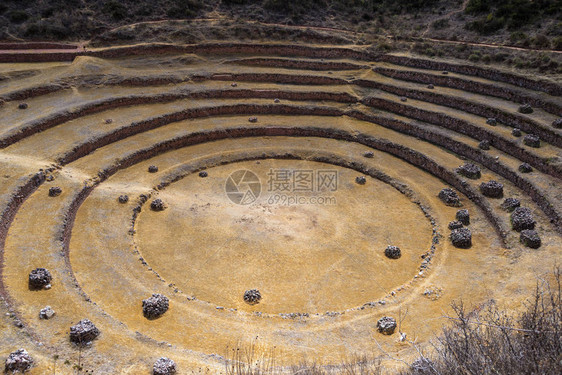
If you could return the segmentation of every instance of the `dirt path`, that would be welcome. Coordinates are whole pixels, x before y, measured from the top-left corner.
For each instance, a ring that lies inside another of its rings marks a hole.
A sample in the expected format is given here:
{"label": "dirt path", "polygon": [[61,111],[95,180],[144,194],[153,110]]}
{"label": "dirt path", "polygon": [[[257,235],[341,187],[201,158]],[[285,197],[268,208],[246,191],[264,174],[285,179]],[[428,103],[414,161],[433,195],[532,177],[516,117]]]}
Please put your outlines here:
{"label": "dirt path", "polygon": [[456,41],[444,39],[428,38],[423,38],[424,40],[442,43],[456,44],[460,44],[474,46],[497,48],[522,51],[532,51],[552,53],[558,54],[562,54],[562,51],[555,50],[549,49],[542,49],[526,48],[507,45],[503,45],[487,43],[470,42],[462,41]]}

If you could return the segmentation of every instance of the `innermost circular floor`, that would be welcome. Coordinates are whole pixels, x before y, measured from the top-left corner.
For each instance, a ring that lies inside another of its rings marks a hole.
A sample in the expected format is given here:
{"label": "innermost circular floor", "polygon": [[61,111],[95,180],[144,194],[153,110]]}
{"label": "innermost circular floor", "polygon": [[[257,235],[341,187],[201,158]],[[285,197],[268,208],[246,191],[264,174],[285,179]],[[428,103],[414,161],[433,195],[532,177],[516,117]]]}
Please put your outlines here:
{"label": "innermost circular floor", "polygon": [[[137,220],[136,242],[143,257],[160,276],[186,293],[217,306],[270,313],[317,313],[343,310],[375,300],[412,279],[418,271],[422,254],[430,248],[432,231],[431,225],[418,206],[390,185],[369,177],[364,185],[357,184],[354,179],[361,174],[352,170],[318,162],[270,159],[235,163],[208,169],[208,178],[192,174],[172,184],[158,194],[168,207],[163,211],[157,212],[150,209],[150,200],[145,206]],[[230,174],[239,170],[251,170],[261,181],[261,194],[252,204],[236,204],[231,201],[225,191],[225,184]],[[299,171],[299,187],[309,189],[307,174],[318,182],[318,172],[338,173],[336,191],[308,192],[295,192],[295,185],[279,184],[286,182],[283,170]],[[244,302],[243,295],[247,289],[259,289],[263,300],[252,307]],[[402,257],[394,261],[386,257],[383,252],[388,245],[400,246]],[[282,204],[284,197],[302,197],[300,204]],[[325,198],[319,202],[310,201],[312,196]],[[289,191],[278,191],[283,185]]]}

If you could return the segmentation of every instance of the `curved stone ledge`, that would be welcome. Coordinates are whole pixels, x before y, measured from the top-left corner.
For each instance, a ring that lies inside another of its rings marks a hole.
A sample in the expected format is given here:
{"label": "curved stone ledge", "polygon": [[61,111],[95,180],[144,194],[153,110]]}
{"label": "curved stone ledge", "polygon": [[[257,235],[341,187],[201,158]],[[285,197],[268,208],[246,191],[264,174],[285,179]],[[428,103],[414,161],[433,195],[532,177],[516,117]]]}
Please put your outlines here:
{"label": "curved stone ledge", "polygon": [[[542,140],[562,148],[562,136],[552,129],[542,126],[536,122],[520,115],[508,113],[488,106],[445,95],[394,86],[370,80],[359,79],[349,82],[343,79],[323,76],[316,76],[262,73],[240,73],[238,74],[212,74],[205,76],[192,76],[193,80],[247,81],[254,82],[269,82],[306,85],[340,85],[353,84],[363,87],[375,88],[401,96],[406,96],[436,104],[458,109],[484,117],[494,117],[506,124],[513,125],[522,130],[539,136]],[[107,99],[90,103],[66,115],[54,114],[45,119],[41,119],[11,132],[6,136],[0,139],[0,148],[5,147],[10,144],[34,133],[33,128],[43,130],[61,123],[56,121],[57,115],[64,122],[80,117],[80,110],[85,114],[97,112],[121,106],[150,103],[147,101],[143,102],[140,98],[148,96],[130,96],[126,97]],[[319,98],[327,97],[327,93],[314,98],[314,93],[300,94],[285,91],[283,99],[306,100],[332,100]],[[164,94],[151,96],[153,102],[165,102],[185,98],[198,98],[187,94]],[[250,98],[248,91],[235,91],[239,94],[228,94],[234,90],[213,91],[218,97],[229,98]],[[260,90],[251,90],[253,97],[258,98],[270,97],[265,93],[274,91]],[[119,84],[126,80],[129,84],[142,85],[146,82],[141,79],[131,79],[119,80],[114,84]],[[201,94],[200,98],[211,97],[212,93],[205,97]],[[159,83],[165,84],[166,82],[153,81]],[[345,102],[351,103],[348,98]]]}
{"label": "curved stone ledge", "polygon": [[[319,100],[336,101],[346,103],[356,103],[358,99],[347,93],[317,92],[302,92],[267,90],[256,90],[248,89],[238,90],[227,89],[223,90],[200,91],[196,92],[187,91],[154,95],[134,95],[100,100],[91,102],[76,108],[59,112],[12,129],[0,138],[0,148],[4,148],[32,135],[69,121],[88,115],[120,107],[146,104],[163,103],[184,99],[221,98],[277,98],[291,100]],[[278,103],[276,107],[282,107]]]}
{"label": "curved stone ledge", "polygon": [[[236,162],[270,159],[301,160],[320,162],[354,170],[364,175],[368,175],[391,186],[409,199],[413,203],[417,205],[432,226],[432,242],[429,250],[425,253],[419,269],[420,273],[426,272],[428,263],[430,263],[441,235],[438,230],[437,222],[431,214],[430,209],[422,203],[416,193],[408,185],[376,168],[366,166],[360,162],[347,160],[340,155],[335,155],[328,151],[322,151],[314,150],[311,154],[310,150],[276,151],[269,150],[265,151],[253,150],[220,156],[213,156],[177,166],[165,176],[153,190],[159,191],[191,174],[213,167]],[[153,194],[141,194],[137,200],[137,204],[134,206],[129,233],[135,235],[136,229],[138,215],[142,210],[143,206]],[[133,244],[135,251],[140,257],[141,263],[148,268],[160,281],[168,283],[146,261],[142,255],[133,236]],[[345,309],[337,313],[362,310],[369,302],[362,305]],[[286,313],[264,314],[262,316],[276,317],[286,315]],[[217,305],[207,301],[199,300],[213,307]],[[404,289],[403,286],[395,289],[394,294]],[[416,276],[407,283],[415,282]],[[392,294],[388,291],[387,296]]]}
{"label": "curved stone ledge", "polygon": [[[102,136],[92,139],[87,142],[77,146],[57,159],[57,163],[67,164],[83,156],[88,154],[98,148],[125,138],[137,134],[166,125],[171,123],[189,119],[202,118],[225,115],[260,114],[301,115],[326,116],[342,116],[345,112],[341,110],[328,107],[297,106],[277,104],[266,105],[246,104],[235,104],[233,105],[196,108],[172,113],[144,120],[122,127]],[[260,127],[255,127],[256,132],[259,132]]]}
{"label": "curved stone ledge", "polygon": [[357,119],[378,124],[405,134],[411,135],[432,143],[477,162],[483,165],[490,170],[505,178],[529,195],[533,200],[543,211],[551,221],[558,232],[562,233],[562,213],[558,212],[557,210],[532,182],[522,176],[510,168],[499,162],[493,157],[481,150],[450,138],[445,135],[430,131],[414,124],[390,118],[374,115],[367,114],[359,111],[355,111],[346,114]]}
{"label": "curved stone ledge", "polygon": [[213,43],[182,45],[163,43],[152,43],[137,45],[102,48],[94,50],[70,52],[21,52],[0,54],[0,62],[38,62],[71,61],[78,56],[88,56],[104,58],[115,58],[140,55],[185,54],[199,53],[204,54],[260,54],[265,55],[310,57],[327,58],[347,58],[370,61],[380,57],[376,54],[343,47],[320,47],[304,45],[237,43]]}
{"label": "curved stone ledge", "polygon": [[399,87],[368,80],[356,80],[351,83],[364,87],[370,87],[378,89],[401,96],[405,96],[435,104],[446,106],[457,109],[486,118],[493,117],[507,125],[516,127],[526,132],[537,135],[543,140],[558,147],[562,147],[562,135],[554,130],[541,125],[533,120],[519,115],[506,112],[486,105],[480,104],[463,99],[440,94]]}
{"label": "curved stone ledge", "polygon": [[8,53],[4,53],[0,54],[0,63],[22,63],[45,62],[71,62],[78,56],[82,53],[74,52],[36,52],[20,51],[18,52]]}
{"label": "curved stone ledge", "polygon": [[425,110],[379,98],[368,98],[362,101],[365,105],[378,108],[408,117],[437,125],[479,140],[489,140],[493,146],[515,157],[532,165],[542,172],[558,178],[562,178],[562,170],[558,167],[550,164],[546,164],[542,158],[536,155],[531,153],[514,142],[504,138],[482,127],[477,126],[467,121],[463,120],[441,113]]}
{"label": "curved stone ledge", "polygon": [[[356,110],[347,111],[328,107],[323,107],[284,105],[275,104],[271,105],[252,105],[239,104],[227,106],[209,107],[191,109],[164,115],[130,124],[77,146],[57,159],[57,163],[67,164],[90,153],[98,148],[118,141],[127,137],[178,121],[189,119],[223,115],[260,114],[335,116],[347,115],[356,119],[382,125],[398,132],[421,138],[481,163],[490,169],[498,172],[517,186],[518,179],[512,177],[518,175],[508,169],[502,170],[497,168],[499,164],[496,160],[479,150],[445,136],[424,129],[414,124],[409,124],[396,120],[389,119],[382,116],[372,116]],[[425,111],[424,119],[428,119],[440,126],[460,132],[467,132],[469,136],[473,137],[475,133],[486,139],[493,137],[487,130],[455,119],[458,123],[450,119],[438,117],[443,115]],[[527,181],[524,189],[534,190],[531,197],[545,212],[554,222],[561,222],[561,215],[552,207],[548,201],[531,183]],[[534,164],[543,165],[542,160],[538,157],[508,141],[504,146],[511,155],[521,153],[524,159],[532,160]],[[393,102],[370,98],[363,104],[393,110],[395,105],[401,105]],[[421,110],[403,106],[416,114]],[[551,167],[550,172],[555,174],[557,170],[547,164],[544,168]],[[346,100],[353,100],[352,96],[342,95]],[[277,92],[273,91],[267,95],[275,96]],[[496,143],[502,143],[499,136]]]}
{"label": "curved stone ledge", "polygon": [[[389,153],[414,165],[438,177],[453,186],[481,208],[496,230],[504,245],[507,231],[501,222],[494,214],[492,209],[485,198],[468,184],[454,173],[421,153],[406,147],[384,139],[380,139],[364,134],[353,134],[347,131],[339,129],[331,129],[312,127],[280,127],[272,126],[268,127],[232,128],[197,132],[165,141],[143,150],[138,150],[98,173],[99,181],[103,181],[117,171],[167,151],[201,143],[230,138],[270,136],[320,137],[355,142]],[[75,154],[73,158],[80,158],[79,154]],[[75,151],[85,152],[86,148]]]}
{"label": "curved stone ledge", "polygon": [[378,59],[382,61],[394,64],[418,68],[436,70],[445,70],[462,74],[471,75],[507,83],[537,91],[542,91],[554,96],[558,96],[562,95],[562,86],[553,82],[545,80],[534,80],[518,75],[489,68],[485,68],[472,65],[462,64],[456,64],[410,57],[385,54]]}
{"label": "curved stone ledge", "polygon": [[205,76],[193,77],[194,80],[200,80],[207,79],[223,81],[237,81],[258,82],[281,83],[288,84],[311,85],[347,85],[348,81],[344,79],[321,76],[296,75],[269,73],[229,73],[225,74],[214,74],[207,77]]}
{"label": "curved stone ledge", "polygon": [[[85,154],[91,152],[96,148],[126,137],[175,121],[186,119],[218,115],[245,114],[287,114],[322,115],[339,116],[345,114],[345,111],[326,108],[311,108],[281,105],[260,106],[256,105],[235,105],[223,107],[198,109],[193,109],[171,114],[155,119],[148,119],[119,129],[114,132],[76,147],[57,160],[61,163],[66,164]],[[211,92],[172,94],[164,94],[154,97],[145,97],[115,98],[116,103],[111,103],[113,100],[93,104],[90,108],[86,108],[84,112],[68,113],[57,121],[49,117],[46,123],[40,123],[35,132],[40,131],[68,120],[69,117],[78,117],[84,114],[101,110],[114,106],[139,104],[140,103],[169,101],[189,97],[240,97],[245,95],[271,98],[278,97],[294,99],[331,100],[353,103],[357,100],[349,94],[327,93],[300,93],[290,92],[282,93],[272,90],[220,90]],[[370,99],[363,103],[369,106],[374,106],[440,125],[472,137],[476,136],[482,139],[492,139],[495,146],[524,161],[529,162],[542,171],[560,177],[560,171],[551,165],[544,164],[540,158],[530,153],[513,143],[495,135],[485,129],[477,127],[461,120],[451,118],[445,115],[417,109],[381,99]],[[537,197],[535,201],[543,208],[548,208],[544,201],[539,200],[539,195],[533,194]],[[392,127],[396,130],[410,134],[405,127]],[[559,220],[557,216],[547,212],[548,216],[555,220]],[[471,158],[469,153],[464,155]],[[18,135],[23,138],[22,133]]]}
{"label": "curved stone ledge", "polygon": [[486,95],[493,96],[523,104],[527,103],[534,107],[541,108],[550,113],[555,115],[562,116],[562,105],[555,102],[545,100],[525,93],[521,91],[517,91],[504,86],[503,87],[495,85],[447,75],[425,73],[416,71],[411,71],[381,67],[374,67],[373,71],[391,78],[426,84],[433,84]]}
{"label": "curved stone ledge", "polygon": [[[365,119],[364,115],[328,107],[310,107],[279,105],[241,105],[191,109],[170,114],[132,124],[78,146],[59,158],[58,162],[66,164],[93,151],[98,148],[123,138],[173,122],[190,118],[205,117],[218,115],[245,114],[285,114],[331,116],[339,116],[347,114],[351,116],[356,116],[361,119]],[[403,106],[410,116],[414,115],[423,120],[453,129],[462,133],[468,127],[475,128],[470,132],[483,132],[483,136],[490,137],[486,130],[474,126],[461,120],[453,119],[443,115],[421,110],[387,101],[381,102],[381,99],[370,99],[365,101],[365,105],[380,107],[396,113],[396,106]],[[419,137],[419,130],[412,132],[412,124],[405,127],[394,124],[390,127],[387,122],[387,126],[399,131]],[[538,193],[534,193],[535,200],[541,208],[549,210],[550,204]],[[533,159],[533,163],[539,163],[541,159],[519,148],[523,159]],[[558,223],[560,219],[553,209],[545,213],[553,220]],[[513,154],[515,149],[508,148],[516,146],[509,143],[503,147],[508,149],[508,153]],[[266,91],[267,95],[276,96],[278,92],[272,91]],[[384,119],[378,118],[373,121],[384,123]],[[471,154],[465,151],[465,156],[472,158]],[[346,94],[345,98],[351,101],[352,97]],[[541,163],[542,167],[553,167]],[[430,139],[429,135],[424,135],[425,139]],[[448,144],[442,140],[441,145]],[[230,94],[233,91],[224,91]],[[496,143],[501,143],[499,139]]]}
{"label": "curved stone ledge", "polygon": [[[227,106],[210,107],[190,109],[145,120],[126,126],[77,146],[57,159],[60,164],[67,164],[99,148],[124,138],[174,122],[192,118],[198,118],[222,115],[253,114],[280,114],[328,116],[337,116],[348,115],[360,119],[380,124],[406,134],[420,137],[448,148],[455,152],[459,152],[462,147],[451,142],[449,138],[441,137],[438,142],[436,136],[429,134],[425,131],[410,124],[404,125],[396,121],[391,122],[381,117],[370,118],[361,112],[355,111],[347,112],[343,110],[326,107],[308,107],[273,104],[269,105],[251,105],[239,104]],[[371,98],[365,101],[365,105],[377,107],[393,112],[404,113],[409,116],[442,126],[470,136],[477,136],[488,139],[496,136],[491,134],[486,130],[457,119],[451,118],[442,114],[425,111],[384,100]],[[502,145],[505,151],[515,156],[539,166],[537,169],[556,175],[559,171],[550,165],[545,165],[540,158],[509,142],[502,144],[502,138],[498,137],[494,139],[494,145]],[[541,207],[550,218],[556,222],[560,222],[560,216],[539,192],[533,193],[535,202]],[[473,159],[474,148],[464,148],[461,154],[469,158]],[[488,161],[484,164],[491,169],[496,163]],[[277,95],[276,91],[267,92],[263,92],[273,97]],[[352,101],[352,97],[345,94],[344,99]],[[234,91],[223,91],[230,94]]]}
{"label": "curved stone ledge", "polygon": [[90,51],[83,54],[91,56],[109,58],[137,55],[164,54],[194,54],[198,53],[203,54],[261,54],[263,55],[272,54],[276,56],[291,56],[325,58],[348,58],[369,61],[378,58],[380,55],[350,48],[340,47],[321,47],[306,45],[301,45],[245,43],[211,43],[184,45],[178,45],[162,43],[153,43],[133,46],[105,48],[100,50]]}
{"label": "curved stone ledge", "polygon": [[[2,275],[4,264],[4,250],[7,234],[10,226],[18,210],[27,197],[31,195],[45,180],[45,171],[40,171],[32,176],[26,183],[17,188],[8,199],[6,208],[3,211],[0,217],[0,275]],[[0,277],[0,296],[9,302],[10,300],[9,295],[6,293],[5,286],[3,282],[3,277]]]}
{"label": "curved stone ledge", "polygon": [[325,61],[295,60],[272,58],[244,58],[231,61],[229,63],[252,66],[259,66],[294,69],[313,70],[323,71],[336,70],[334,71],[343,70],[357,70],[370,68],[370,65],[363,65],[344,62]]}
{"label": "curved stone ledge", "polygon": [[57,49],[62,50],[73,49],[77,49],[80,47],[77,45],[64,43],[48,42],[10,42],[5,43],[0,43],[0,50],[22,50],[45,49]]}
{"label": "curved stone ledge", "polygon": [[10,93],[0,96],[0,99],[5,101],[24,100],[30,98],[45,95],[66,89],[70,86],[62,84],[52,83],[20,90],[14,91]]}

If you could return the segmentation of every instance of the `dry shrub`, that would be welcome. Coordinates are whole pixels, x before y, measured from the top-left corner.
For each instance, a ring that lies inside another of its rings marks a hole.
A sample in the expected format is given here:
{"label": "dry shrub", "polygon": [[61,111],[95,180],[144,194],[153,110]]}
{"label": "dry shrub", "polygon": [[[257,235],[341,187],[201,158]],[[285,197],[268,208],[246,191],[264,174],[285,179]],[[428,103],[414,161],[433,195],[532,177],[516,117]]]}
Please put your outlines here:
{"label": "dry shrub", "polygon": [[422,368],[410,368],[401,375],[412,375],[495,374],[499,375],[536,374],[562,374],[562,302],[561,298],[562,272],[561,267],[556,267],[550,280],[541,280],[523,312],[512,317],[492,303],[484,312],[473,311],[469,313],[461,303],[452,305],[456,316],[450,318],[453,326],[446,328],[434,344],[434,353],[427,365]]}

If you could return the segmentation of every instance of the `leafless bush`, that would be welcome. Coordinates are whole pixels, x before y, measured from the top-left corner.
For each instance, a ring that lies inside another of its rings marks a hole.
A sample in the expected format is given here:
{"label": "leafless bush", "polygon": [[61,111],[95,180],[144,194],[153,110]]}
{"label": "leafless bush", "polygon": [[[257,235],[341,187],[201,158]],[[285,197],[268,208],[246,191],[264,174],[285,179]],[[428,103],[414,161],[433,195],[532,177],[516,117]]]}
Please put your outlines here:
{"label": "leafless bush", "polygon": [[403,371],[401,375],[411,375],[496,374],[500,375],[535,374],[562,374],[562,302],[561,298],[562,272],[561,267],[556,267],[550,280],[541,280],[523,312],[512,317],[492,303],[485,311],[468,312],[462,303],[452,305],[455,316],[450,318],[453,325],[445,329],[434,345],[434,354],[431,359],[431,365],[421,368],[412,366],[409,370]]}
{"label": "leafless bush", "polygon": [[239,344],[234,348],[227,348],[227,356],[229,359],[226,363],[226,375],[273,375],[283,373],[276,369],[275,362],[275,356],[274,349],[265,349],[254,342],[246,347],[241,348]]}

